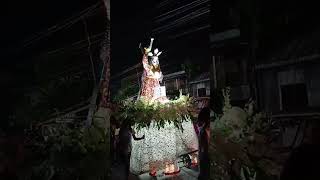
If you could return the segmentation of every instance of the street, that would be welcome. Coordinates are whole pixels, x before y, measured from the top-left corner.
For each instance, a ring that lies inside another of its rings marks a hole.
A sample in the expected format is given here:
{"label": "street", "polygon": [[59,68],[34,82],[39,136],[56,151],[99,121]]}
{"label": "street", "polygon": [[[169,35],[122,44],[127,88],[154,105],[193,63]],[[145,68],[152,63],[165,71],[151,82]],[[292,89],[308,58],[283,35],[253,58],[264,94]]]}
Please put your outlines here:
{"label": "street", "polygon": [[[157,177],[153,177],[149,176],[149,173],[142,174],[138,176],[131,174],[130,173],[129,180],[147,180],[151,179],[164,180],[196,180],[198,176],[198,172],[196,170],[185,168],[187,167],[183,167],[178,175],[169,176],[165,176],[162,172],[163,171],[159,171]],[[111,179],[122,180],[124,180],[125,179],[124,174],[124,166],[120,164],[113,166],[111,172],[112,170],[112,174]]]}

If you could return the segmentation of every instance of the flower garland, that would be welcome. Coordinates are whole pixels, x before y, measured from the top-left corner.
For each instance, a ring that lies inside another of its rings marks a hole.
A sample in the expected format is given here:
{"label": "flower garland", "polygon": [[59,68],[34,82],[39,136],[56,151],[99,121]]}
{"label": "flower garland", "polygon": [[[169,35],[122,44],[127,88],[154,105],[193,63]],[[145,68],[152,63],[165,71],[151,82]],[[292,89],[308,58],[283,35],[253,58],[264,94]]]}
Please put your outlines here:
{"label": "flower garland", "polygon": [[121,119],[130,120],[136,125],[137,129],[145,128],[150,126],[152,120],[155,122],[158,129],[162,128],[167,123],[173,123],[176,127],[181,129],[181,122],[189,120],[194,117],[193,113],[195,112],[194,104],[194,100],[188,96],[181,95],[178,99],[174,100],[170,100],[170,101],[166,103],[162,103],[146,101],[142,99],[135,101],[137,102],[128,101],[124,101],[121,105],[118,112],[118,117]]}

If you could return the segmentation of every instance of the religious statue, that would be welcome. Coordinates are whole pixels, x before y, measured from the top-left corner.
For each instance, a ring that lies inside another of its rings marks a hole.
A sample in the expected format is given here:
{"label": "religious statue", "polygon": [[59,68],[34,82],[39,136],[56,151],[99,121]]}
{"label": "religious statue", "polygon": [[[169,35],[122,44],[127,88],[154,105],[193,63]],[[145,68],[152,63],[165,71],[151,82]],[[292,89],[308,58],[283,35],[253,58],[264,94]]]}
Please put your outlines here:
{"label": "religious statue", "polygon": [[[145,139],[141,141],[132,141],[132,148],[130,164],[130,172],[137,174],[149,171],[151,176],[155,176],[159,171],[163,170],[165,174],[177,173],[180,171],[177,162],[179,155],[193,151],[198,149],[198,140],[191,120],[182,122],[181,125],[184,130],[182,131],[176,127],[171,123],[166,122],[164,126],[160,129],[156,126],[155,119],[151,119],[150,128],[143,128],[139,130],[135,130],[138,136],[145,135]],[[157,49],[152,50],[153,39],[152,37],[148,48],[141,48],[143,56],[142,58],[142,62],[144,70],[142,76],[141,87],[138,100],[142,99],[148,102],[165,104],[171,101],[166,96],[165,87],[160,85],[163,77],[160,67],[159,56],[162,52]]]}
{"label": "religious statue", "polygon": [[165,92],[165,88],[164,86],[160,86],[160,82],[162,82],[163,76],[162,72],[161,72],[159,60],[159,56],[162,52],[157,49],[156,47],[152,53],[152,45],[154,40],[152,37],[148,48],[143,48],[142,52],[143,52],[142,62],[144,70],[143,72],[142,79],[142,84],[140,92],[139,97],[149,101],[169,102],[168,101],[168,100],[162,92],[166,93]]}

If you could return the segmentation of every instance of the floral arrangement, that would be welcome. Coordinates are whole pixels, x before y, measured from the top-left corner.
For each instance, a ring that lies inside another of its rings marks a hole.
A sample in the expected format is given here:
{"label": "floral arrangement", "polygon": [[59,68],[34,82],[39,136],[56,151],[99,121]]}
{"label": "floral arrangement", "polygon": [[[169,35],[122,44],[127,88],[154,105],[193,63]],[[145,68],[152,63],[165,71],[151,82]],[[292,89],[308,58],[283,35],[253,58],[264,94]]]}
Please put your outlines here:
{"label": "floral arrangement", "polygon": [[268,135],[271,128],[271,122],[265,112],[258,111],[255,108],[255,102],[251,99],[245,104],[244,108],[233,106],[230,102],[230,88],[228,87],[222,90],[223,100],[223,114],[216,115],[214,121],[211,126],[212,134],[211,133],[212,142],[209,149],[210,157],[214,161],[211,163],[211,167],[210,179],[234,179],[247,180],[264,179],[273,180],[279,174],[279,165],[273,162],[274,159],[278,159],[278,151],[273,149],[267,142]]}
{"label": "floral arrangement", "polygon": [[138,130],[145,127],[149,127],[152,121],[154,121],[159,129],[167,123],[173,123],[178,128],[182,129],[181,124],[184,121],[190,120],[194,117],[193,113],[195,112],[194,101],[191,97],[180,94],[180,97],[174,100],[169,100],[168,102],[164,103],[148,101],[141,99],[134,102],[130,101],[125,101],[121,104],[117,115],[120,119],[129,120],[133,122],[136,126]]}

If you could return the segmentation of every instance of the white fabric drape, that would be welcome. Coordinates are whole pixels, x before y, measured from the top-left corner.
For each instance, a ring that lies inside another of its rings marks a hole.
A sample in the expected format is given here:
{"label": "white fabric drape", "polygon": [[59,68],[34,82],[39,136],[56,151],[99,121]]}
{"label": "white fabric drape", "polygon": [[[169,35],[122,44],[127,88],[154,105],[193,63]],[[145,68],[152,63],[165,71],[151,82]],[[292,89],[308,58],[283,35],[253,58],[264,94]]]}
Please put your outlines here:
{"label": "white fabric drape", "polygon": [[145,135],[145,139],[138,141],[132,140],[132,148],[130,164],[130,171],[135,174],[139,174],[143,172],[148,172],[152,166],[159,170],[164,169],[166,163],[175,163],[178,157],[182,154],[184,154],[198,149],[198,139],[191,120],[182,122],[183,131],[175,127],[173,123],[169,124],[168,122],[163,128],[160,128],[160,130],[156,127],[154,122],[152,122],[149,128],[144,128],[137,131],[136,129],[136,136],[139,137]]}

